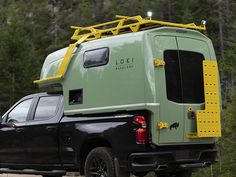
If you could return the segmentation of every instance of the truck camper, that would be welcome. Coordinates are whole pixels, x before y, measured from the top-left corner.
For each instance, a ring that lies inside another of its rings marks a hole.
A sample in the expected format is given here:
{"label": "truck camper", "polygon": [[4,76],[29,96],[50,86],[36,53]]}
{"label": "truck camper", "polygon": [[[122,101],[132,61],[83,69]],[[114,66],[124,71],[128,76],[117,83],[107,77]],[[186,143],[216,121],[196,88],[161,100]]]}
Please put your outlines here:
{"label": "truck camper", "polygon": [[[218,72],[216,57],[211,40],[200,32],[205,30],[205,25],[197,26],[194,24],[178,24],[147,19],[138,16],[132,17],[118,16],[119,20],[84,28],[73,26],[75,32],[72,39],[77,41],[68,47],[55,52],[49,55],[46,59],[42,69],[40,80],[34,81],[41,86],[46,86],[57,83],[62,85],[64,100],[65,115],[108,113],[120,111],[149,110],[151,114],[150,121],[151,126],[152,142],[156,144],[171,143],[208,142],[221,135],[220,122],[220,98]],[[114,28],[102,29],[107,26],[117,24]],[[134,24],[129,22],[134,20]],[[176,131],[173,131],[173,126]]]}
{"label": "truck camper", "polygon": [[[211,40],[202,33],[206,29],[204,24],[199,26],[192,24],[181,24],[159,21],[139,16],[130,17],[124,16],[117,16],[117,20],[97,25],[86,27],[73,26],[74,32],[72,39],[76,41],[68,47],[57,51],[49,55],[44,62],[39,80],[34,81],[41,87],[47,87],[60,86],[61,90],[60,94],[62,114],[56,121],[59,139],[58,151],[60,170],[78,170],[87,177],[104,177],[127,176],[131,173],[141,177],[151,171],[155,172],[157,176],[191,177],[192,170],[209,166],[216,161],[217,153],[216,139],[221,136],[220,108],[220,88],[217,61]],[[35,172],[42,170],[39,165]]]}
{"label": "truck camper", "polygon": [[[220,99],[218,71],[216,58],[212,43],[210,39],[200,32],[205,30],[205,25],[197,26],[194,24],[177,24],[146,19],[139,16],[131,17],[118,16],[119,20],[84,28],[74,26],[75,32],[72,39],[77,41],[66,48],[51,54],[47,58],[43,66],[40,80],[36,81],[40,86],[44,86],[57,83],[62,85],[64,100],[64,114],[70,116],[76,115],[99,114],[117,114],[117,112],[129,113],[131,111],[143,111],[148,113],[148,116],[144,118],[147,123],[147,130],[138,132],[145,143],[150,143],[160,147],[189,145],[214,144],[216,141],[216,137],[221,137],[220,114]],[[175,157],[184,156],[188,159],[193,159],[199,156],[189,151],[185,154],[177,153]],[[117,24],[114,28],[103,29],[105,26]],[[211,164],[211,161],[202,163]],[[208,155],[216,153],[212,152]]]}

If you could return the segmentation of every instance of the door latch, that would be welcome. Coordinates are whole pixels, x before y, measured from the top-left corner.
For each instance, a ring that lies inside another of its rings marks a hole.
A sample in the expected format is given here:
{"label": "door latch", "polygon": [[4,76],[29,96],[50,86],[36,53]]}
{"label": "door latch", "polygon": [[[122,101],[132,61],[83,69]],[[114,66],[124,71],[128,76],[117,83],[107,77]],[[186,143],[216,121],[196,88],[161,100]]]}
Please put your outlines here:
{"label": "door latch", "polygon": [[154,61],[154,65],[155,67],[164,66],[165,65],[165,61],[162,60],[157,58],[158,59],[154,59],[153,63]]}
{"label": "door latch", "polygon": [[158,122],[158,126],[157,124],[158,129],[162,129],[170,127],[169,126],[169,124],[164,122]]}
{"label": "door latch", "polygon": [[186,114],[188,114],[188,118],[191,119],[195,119],[196,115],[192,108],[193,107],[189,107],[188,109],[188,113]]}

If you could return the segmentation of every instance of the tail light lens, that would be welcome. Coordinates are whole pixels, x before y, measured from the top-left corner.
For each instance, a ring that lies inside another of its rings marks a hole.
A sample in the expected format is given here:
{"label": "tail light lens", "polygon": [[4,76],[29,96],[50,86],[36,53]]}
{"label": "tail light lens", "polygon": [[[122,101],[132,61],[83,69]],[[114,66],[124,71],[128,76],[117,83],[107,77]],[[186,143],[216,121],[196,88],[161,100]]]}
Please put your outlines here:
{"label": "tail light lens", "polygon": [[143,116],[135,116],[134,119],[135,122],[139,124],[144,128],[146,128],[146,118]]}
{"label": "tail light lens", "polygon": [[145,144],[147,141],[147,131],[145,127],[145,129],[143,128],[138,128],[140,129],[136,130],[136,142],[139,143]]}
{"label": "tail light lens", "polygon": [[140,128],[136,130],[136,142],[139,143],[145,144],[147,141],[147,130],[146,126],[147,128],[146,118],[143,116],[135,116],[134,118],[134,122],[138,123],[141,127]]}

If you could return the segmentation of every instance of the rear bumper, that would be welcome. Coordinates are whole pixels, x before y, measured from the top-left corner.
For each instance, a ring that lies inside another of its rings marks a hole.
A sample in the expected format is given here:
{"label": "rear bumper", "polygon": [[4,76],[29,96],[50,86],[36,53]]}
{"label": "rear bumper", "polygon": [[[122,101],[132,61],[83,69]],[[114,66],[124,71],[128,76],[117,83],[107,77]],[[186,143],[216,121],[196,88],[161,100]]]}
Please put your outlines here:
{"label": "rear bumper", "polygon": [[148,152],[134,153],[130,154],[128,161],[128,166],[130,171],[134,172],[153,171],[173,170],[190,169],[204,168],[210,165],[216,161],[217,153],[218,152],[217,148],[213,148],[211,149],[195,149],[187,150],[189,149],[179,150],[174,150],[158,152]]}

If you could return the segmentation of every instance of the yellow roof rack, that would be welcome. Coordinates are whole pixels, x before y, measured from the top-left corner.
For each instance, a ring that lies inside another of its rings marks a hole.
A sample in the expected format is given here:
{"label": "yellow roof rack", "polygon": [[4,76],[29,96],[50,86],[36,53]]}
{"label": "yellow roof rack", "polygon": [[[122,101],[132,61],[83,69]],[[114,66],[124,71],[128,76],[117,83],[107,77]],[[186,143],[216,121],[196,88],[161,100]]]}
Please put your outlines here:
{"label": "yellow roof rack", "polygon": [[71,39],[77,41],[73,44],[70,44],[66,53],[58,69],[56,76],[55,76],[48,78],[42,78],[39,80],[34,81],[34,83],[43,84],[53,81],[57,81],[63,78],[69,64],[73,52],[78,45],[84,42],[94,40],[101,38],[117,35],[121,34],[134,32],[155,28],[162,26],[168,26],[175,27],[192,29],[199,30],[206,30],[206,29],[205,25],[198,26],[193,23],[189,24],[180,24],[176,23],[153,20],[150,18],[143,18],[140,16],[133,16],[131,17],[127,16],[123,16],[117,15],[118,20],[116,20],[100,24],[87,27],[72,26],[70,27],[76,30],[71,38]]}
{"label": "yellow roof rack", "polygon": [[[142,30],[159,27],[162,26],[167,26],[185,28],[193,29],[198,30],[206,30],[205,24],[204,26],[198,26],[193,23],[189,24],[180,24],[176,23],[153,20],[149,18],[142,18],[140,15],[131,17],[127,16],[123,16],[117,15],[116,17],[120,19],[100,24],[87,27],[82,27],[72,26],[70,27],[76,30],[71,38],[71,39],[76,40],[78,40],[82,38],[86,34],[90,35],[85,41],[95,40],[96,39],[124,33],[135,32]],[[106,27],[110,25],[114,25],[113,27],[107,28]],[[128,25],[124,23],[129,22]]]}

